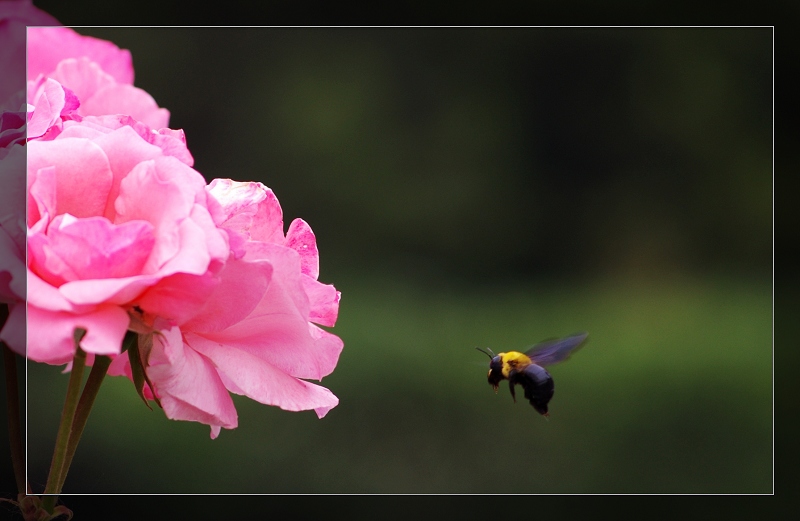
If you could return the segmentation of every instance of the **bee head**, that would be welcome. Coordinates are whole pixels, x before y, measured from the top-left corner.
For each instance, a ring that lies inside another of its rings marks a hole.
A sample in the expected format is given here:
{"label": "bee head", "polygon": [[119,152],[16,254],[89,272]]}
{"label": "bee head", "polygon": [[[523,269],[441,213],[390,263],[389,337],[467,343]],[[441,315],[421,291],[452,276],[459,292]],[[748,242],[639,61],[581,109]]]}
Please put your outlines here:
{"label": "bee head", "polygon": [[490,366],[490,370],[488,374],[488,381],[494,390],[496,392],[497,392],[500,381],[504,379],[501,368],[496,368],[493,364]]}
{"label": "bee head", "polygon": [[500,355],[495,355],[491,350],[487,348],[488,352],[476,347],[476,349],[486,354],[490,357],[490,369],[488,375],[488,381],[495,391],[497,393],[499,383],[504,377],[502,372],[503,362]]}

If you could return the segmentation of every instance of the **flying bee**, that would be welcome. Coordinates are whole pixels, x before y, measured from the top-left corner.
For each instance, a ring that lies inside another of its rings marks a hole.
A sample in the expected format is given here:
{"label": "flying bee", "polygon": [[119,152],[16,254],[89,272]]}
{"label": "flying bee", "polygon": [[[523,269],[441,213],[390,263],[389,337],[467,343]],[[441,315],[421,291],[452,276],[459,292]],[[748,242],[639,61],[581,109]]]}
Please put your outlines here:
{"label": "flying bee", "polygon": [[488,348],[488,352],[476,347],[480,351],[488,355],[491,359],[489,368],[488,382],[497,393],[500,380],[507,379],[512,397],[516,404],[515,385],[519,384],[523,387],[525,398],[529,400],[534,409],[545,417],[549,416],[548,404],[554,393],[554,380],[544,367],[566,360],[572,351],[583,345],[587,339],[588,333],[580,333],[560,339],[548,340],[534,345],[524,353],[513,351],[502,353],[496,355]]}

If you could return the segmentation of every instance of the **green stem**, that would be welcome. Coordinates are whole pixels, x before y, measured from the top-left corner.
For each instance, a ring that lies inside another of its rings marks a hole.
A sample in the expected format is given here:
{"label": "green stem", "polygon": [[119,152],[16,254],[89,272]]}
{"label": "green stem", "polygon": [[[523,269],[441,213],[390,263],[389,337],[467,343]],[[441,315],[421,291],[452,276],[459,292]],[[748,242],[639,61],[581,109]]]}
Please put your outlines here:
{"label": "green stem", "polygon": [[111,358],[107,356],[95,356],[94,363],[80,398],[72,425],[71,432],[67,446],[67,451],[58,485],[59,492],[65,483],[66,477],[89,416],[91,410],[94,402],[111,362]]}
{"label": "green stem", "polygon": [[25,479],[24,456],[24,450],[22,440],[19,401],[16,355],[3,341],[2,346],[5,368],[7,400],[7,408],[9,437],[12,461],[18,493],[23,494],[30,491]]}
{"label": "green stem", "polygon": [[43,500],[43,507],[52,514],[57,496],[60,492],[60,478],[63,472],[63,466],[67,451],[67,445],[70,437],[70,433],[78,402],[86,358],[86,353],[80,348],[79,341],[85,331],[76,330],[75,340],[76,346],[76,353],[74,358],[58,432],[52,461],[44,494],[48,495]]}

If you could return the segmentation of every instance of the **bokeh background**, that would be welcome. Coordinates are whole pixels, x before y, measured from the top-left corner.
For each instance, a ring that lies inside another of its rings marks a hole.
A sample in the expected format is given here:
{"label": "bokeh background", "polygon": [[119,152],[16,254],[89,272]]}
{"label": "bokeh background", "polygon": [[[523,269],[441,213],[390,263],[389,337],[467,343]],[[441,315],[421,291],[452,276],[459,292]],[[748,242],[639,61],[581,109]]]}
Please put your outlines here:
{"label": "bokeh background", "polygon": [[[321,279],[343,292],[336,332],[346,344],[336,371],[322,382],[340,398],[340,405],[320,421],[313,412],[291,413],[238,398],[239,428],[210,441],[206,425],[168,421],[160,410],[148,411],[125,378],[109,378],[103,385],[65,486],[65,493],[765,493],[773,491],[772,98],[773,30],[760,28],[78,28],[132,51],[137,83],[172,113],[171,127],[184,129],[198,171],[206,176],[261,181],[276,191],[287,222],[302,216],[315,230],[321,255]],[[474,346],[503,351],[584,330],[591,340],[566,363],[551,367],[557,388],[548,422],[522,400],[514,405],[504,385],[496,396],[486,381],[488,361]],[[29,476],[36,490],[44,487],[67,380],[58,367],[28,366]]]}

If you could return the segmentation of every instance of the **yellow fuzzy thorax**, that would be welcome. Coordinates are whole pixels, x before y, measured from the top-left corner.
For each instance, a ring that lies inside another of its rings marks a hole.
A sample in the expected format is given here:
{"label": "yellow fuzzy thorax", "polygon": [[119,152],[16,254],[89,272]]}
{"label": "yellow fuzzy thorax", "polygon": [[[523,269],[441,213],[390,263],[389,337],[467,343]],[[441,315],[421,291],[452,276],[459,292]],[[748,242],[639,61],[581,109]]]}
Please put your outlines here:
{"label": "yellow fuzzy thorax", "polygon": [[502,363],[502,373],[505,378],[508,378],[511,370],[520,370],[531,364],[533,362],[526,354],[514,351],[511,351],[506,353],[499,353]]}

